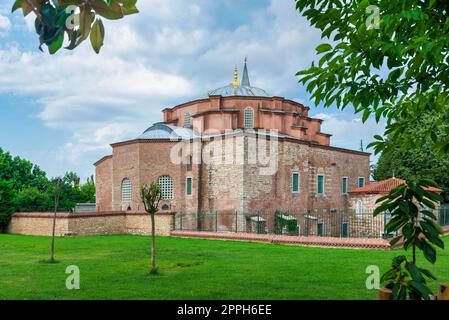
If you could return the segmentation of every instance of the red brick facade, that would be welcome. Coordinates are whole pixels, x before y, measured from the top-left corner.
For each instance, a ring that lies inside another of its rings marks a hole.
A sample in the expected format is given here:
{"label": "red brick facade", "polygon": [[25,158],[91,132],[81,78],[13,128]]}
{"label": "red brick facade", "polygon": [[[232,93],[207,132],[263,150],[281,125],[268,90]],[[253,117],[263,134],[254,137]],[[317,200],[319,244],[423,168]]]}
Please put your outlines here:
{"label": "red brick facade", "polygon": [[[231,97],[211,96],[207,99],[198,100],[164,110],[164,125],[184,126],[190,117],[190,129],[199,134],[218,133],[215,137],[206,137],[181,141],[171,141],[167,139],[137,139],[112,145],[112,156],[103,158],[96,163],[97,207],[99,211],[118,210],[142,212],[143,208],[140,202],[140,186],[145,183],[156,182],[160,176],[170,176],[173,182],[173,198],[164,200],[165,209],[181,212],[202,210],[241,211],[299,208],[310,209],[346,209],[348,205],[347,195],[342,193],[342,180],[345,176],[348,182],[347,191],[356,188],[360,176],[369,182],[369,154],[329,146],[330,135],[320,132],[321,120],[308,118],[308,108],[298,103],[278,97]],[[261,154],[251,144],[258,129],[277,130],[274,137],[258,136],[259,141],[264,138],[271,146],[265,151],[275,163],[275,169],[269,174],[259,174],[268,165],[261,163],[249,163],[248,157]],[[192,157],[193,164],[173,162],[173,155],[180,144],[192,146],[180,158]],[[132,187],[131,201],[122,201],[122,181],[130,179]],[[253,110],[253,130],[245,130],[245,111],[250,106]],[[299,173],[299,192],[292,192],[292,172]],[[323,194],[317,194],[317,175],[323,175]],[[194,161],[200,157],[194,150],[193,144],[198,145],[199,154],[208,157],[209,161]],[[188,177],[192,178],[191,196],[186,194],[186,182]],[[224,160],[229,152],[233,154],[229,163]],[[223,133],[228,133],[229,138],[223,139]]]}

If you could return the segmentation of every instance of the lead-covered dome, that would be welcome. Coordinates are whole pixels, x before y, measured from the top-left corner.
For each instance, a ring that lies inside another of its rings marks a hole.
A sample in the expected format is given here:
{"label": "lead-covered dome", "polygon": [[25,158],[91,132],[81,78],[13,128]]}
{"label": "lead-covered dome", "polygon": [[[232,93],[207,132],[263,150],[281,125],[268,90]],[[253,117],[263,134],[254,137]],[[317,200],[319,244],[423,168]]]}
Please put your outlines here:
{"label": "lead-covered dome", "polygon": [[150,127],[141,134],[137,139],[148,140],[170,140],[174,141],[181,140],[187,140],[195,138],[199,136],[195,130],[191,128],[186,128],[172,125],[168,125],[163,123],[156,123]]}
{"label": "lead-covered dome", "polygon": [[238,79],[238,73],[237,66],[235,66],[234,79],[232,83],[226,86],[215,89],[208,92],[208,96],[221,96],[225,97],[234,96],[244,96],[267,97],[272,97],[265,90],[255,87],[251,86],[249,76],[247,65],[247,60],[245,57],[244,70],[241,83]]}
{"label": "lead-covered dome", "polygon": [[270,96],[265,90],[258,88],[249,86],[243,86],[241,85],[235,86],[231,84],[226,86],[209,91],[208,94],[210,96],[217,96],[217,95],[225,97],[232,96],[251,96],[266,97],[270,97]]}

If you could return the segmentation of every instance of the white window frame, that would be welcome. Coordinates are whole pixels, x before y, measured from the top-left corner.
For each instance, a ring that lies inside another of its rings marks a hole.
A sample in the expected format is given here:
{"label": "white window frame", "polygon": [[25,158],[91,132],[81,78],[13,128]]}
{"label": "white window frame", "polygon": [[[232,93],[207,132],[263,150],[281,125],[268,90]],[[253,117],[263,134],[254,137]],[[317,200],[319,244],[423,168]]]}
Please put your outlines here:
{"label": "white window frame", "polygon": [[[246,107],[244,110],[244,128],[247,129],[254,129],[254,109],[251,107]],[[249,114],[246,112],[250,112],[250,116],[252,117],[249,117]]]}
{"label": "white window frame", "polygon": [[[192,197],[193,195],[193,178],[192,176],[188,176],[187,175],[186,180],[185,195],[188,197]],[[191,182],[191,187],[190,185],[191,191],[190,189],[191,193],[192,194],[188,194],[188,182],[189,178]]]}
{"label": "white window frame", "polygon": [[363,201],[359,199],[359,200],[356,201],[355,211],[356,215],[363,215],[364,209]]}
{"label": "white window frame", "polygon": [[[121,183],[121,199],[122,203],[130,203],[132,200],[132,183],[130,179],[128,178],[124,178]],[[127,182],[126,191],[125,188],[125,182]],[[125,199],[125,190],[126,192],[127,197]]]}
{"label": "white window frame", "polygon": [[341,193],[342,195],[346,195],[348,194],[349,180],[348,176],[344,176],[343,175],[342,180],[341,182],[343,183],[343,180],[346,179],[346,183],[345,184],[346,188],[346,192],[343,192],[343,185],[342,183],[340,187],[341,187]]}
{"label": "white window frame", "polygon": [[173,179],[171,176],[167,175],[163,175],[158,178],[158,185],[160,186],[162,195],[162,199],[167,200],[173,199],[174,193]]}
{"label": "white window frame", "polygon": [[[291,192],[295,194],[299,194],[300,192],[301,187],[300,186],[300,172],[298,171],[292,171],[291,178]],[[294,182],[293,178],[295,174],[296,175],[298,176],[298,189],[296,192],[293,188],[294,185],[293,180]]]}
{"label": "white window frame", "polygon": [[[366,182],[365,177],[360,176],[359,178],[358,176],[357,184],[358,188],[366,186]],[[362,180],[363,178],[363,186],[360,186],[359,182],[361,178]]]}
{"label": "white window frame", "polygon": [[[316,195],[320,196],[324,196],[325,194],[325,174],[317,174],[316,177]],[[319,191],[318,189],[319,181],[318,177],[321,176],[323,177],[323,192],[321,193],[317,192]]]}

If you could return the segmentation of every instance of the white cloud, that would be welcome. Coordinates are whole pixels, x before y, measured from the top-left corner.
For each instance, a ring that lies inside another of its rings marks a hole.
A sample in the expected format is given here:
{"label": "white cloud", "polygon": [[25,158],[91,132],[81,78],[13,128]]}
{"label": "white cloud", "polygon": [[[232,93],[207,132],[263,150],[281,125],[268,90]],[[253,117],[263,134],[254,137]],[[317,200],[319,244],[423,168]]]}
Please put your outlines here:
{"label": "white cloud", "polygon": [[[221,24],[215,20],[221,17],[223,8],[233,8],[240,4],[226,0],[219,2],[207,0],[186,1],[180,0],[145,0],[138,3],[140,13],[118,21],[107,21],[105,44],[99,56],[94,54],[88,41],[72,52],[63,49],[53,56],[36,51],[28,52],[10,43],[0,47],[0,94],[12,93],[31,97],[42,109],[39,113],[39,118],[46,126],[68,132],[71,138],[55,153],[56,157],[75,163],[87,173],[93,170],[91,163],[110,150],[110,143],[134,137],[153,122],[160,121],[162,109],[204,94],[208,90],[230,83],[234,64],[241,64],[244,57],[248,56],[252,84],[265,89],[274,95],[288,95],[292,91],[295,97],[306,96],[302,87],[298,86],[295,72],[308,66],[315,57],[315,47],[320,41],[320,36],[296,10],[294,1],[272,0],[265,9],[254,3],[254,9],[248,9],[240,24]],[[325,129],[335,135],[332,142],[345,144],[345,137],[350,136],[341,128],[348,124],[336,116],[323,124]],[[37,48],[37,37],[34,33],[34,19],[31,15],[25,20]],[[372,129],[351,122],[351,126],[363,133]]]}
{"label": "white cloud", "polygon": [[[383,119],[378,123],[372,118],[368,119],[364,124],[361,119],[353,116],[349,117],[342,113],[318,113],[312,117],[324,120],[321,127],[322,132],[328,133],[332,133],[331,141],[331,145],[355,150],[360,150],[360,141],[363,140],[364,148],[370,143],[374,141],[373,136],[376,135],[383,135],[386,123]],[[377,162],[377,156],[372,155],[371,159],[373,162]],[[368,152],[372,152],[372,150],[368,150]]]}
{"label": "white cloud", "polygon": [[0,37],[5,36],[9,32],[11,27],[11,23],[8,17],[4,16],[5,15],[0,14]]}

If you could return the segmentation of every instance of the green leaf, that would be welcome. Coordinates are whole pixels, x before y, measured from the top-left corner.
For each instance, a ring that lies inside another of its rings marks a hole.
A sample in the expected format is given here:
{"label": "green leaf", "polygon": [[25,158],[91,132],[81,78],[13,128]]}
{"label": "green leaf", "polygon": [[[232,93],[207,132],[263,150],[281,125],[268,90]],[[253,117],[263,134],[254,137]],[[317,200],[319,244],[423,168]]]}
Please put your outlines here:
{"label": "green leaf", "polygon": [[22,5],[23,0],[16,0],[13,5],[11,12],[14,12],[23,6]]}
{"label": "green leaf", "polygon": [[400,240],[401,240],[402,236],[403,235],[398,235],[400,236],[397,236],[391,240],[390,241],[390,245],[393,246]]}
{"label": "green leaf", "polygon": [[425,280],[422,276],[420,271],[416,266],[415,264],[408,262],[405,265],[411,276],[413,280],[420,282],[425,282]]}
{"label": "green leaf", "polygon": [[53,42],[48,46],[50,55],[51,54],[55,54],[62,46],[64,39],[64,33],[62,32],[60,32],[56,40]]}
{"label": "green leaf", "polygon": [[121,7],[116,0],[111,0],[110,4],[108,5],[102,0],[96,0],[91,2],[92,7],[96,12],[98,14],[107,19],[114,20],[123,18],[124,15]]}
{"label": "green leaf", "polygon": [[428,270],[422,268],[418,268],[421,273],[422,274],[426,276],[431,279],[436,280],[437,280],[437,277]]}
{"label": "green leaf", "polygon": [[316,49],[317,53],[320,54],[324,52],[329,51],[333,48],[332,47],[330,44],[322,44],[316,47]]}
{"label": "green leaf", "polygon": [[99,53],[101,48],[103,45],[104,37],[105,33],[103,23],[101,19],[96,19],[96,21],[95,21],[90,35],[90,39],[92,47],[97,54]]}
{"label": "green leaf", "polygon": [[412,280],[408,282],[409,286],[418,291],[421,297],[426,300],[430,300],[430,298],[432,295],[433,294],[429,287],[428,287],[423,283],[413,280]]}
{"label": "green leaf", "polygon": [[436,251],[433,246],[432,246],[426,241],[422,241],[422,248],[424,255],[427,260],[433,264],[436,262]]}

